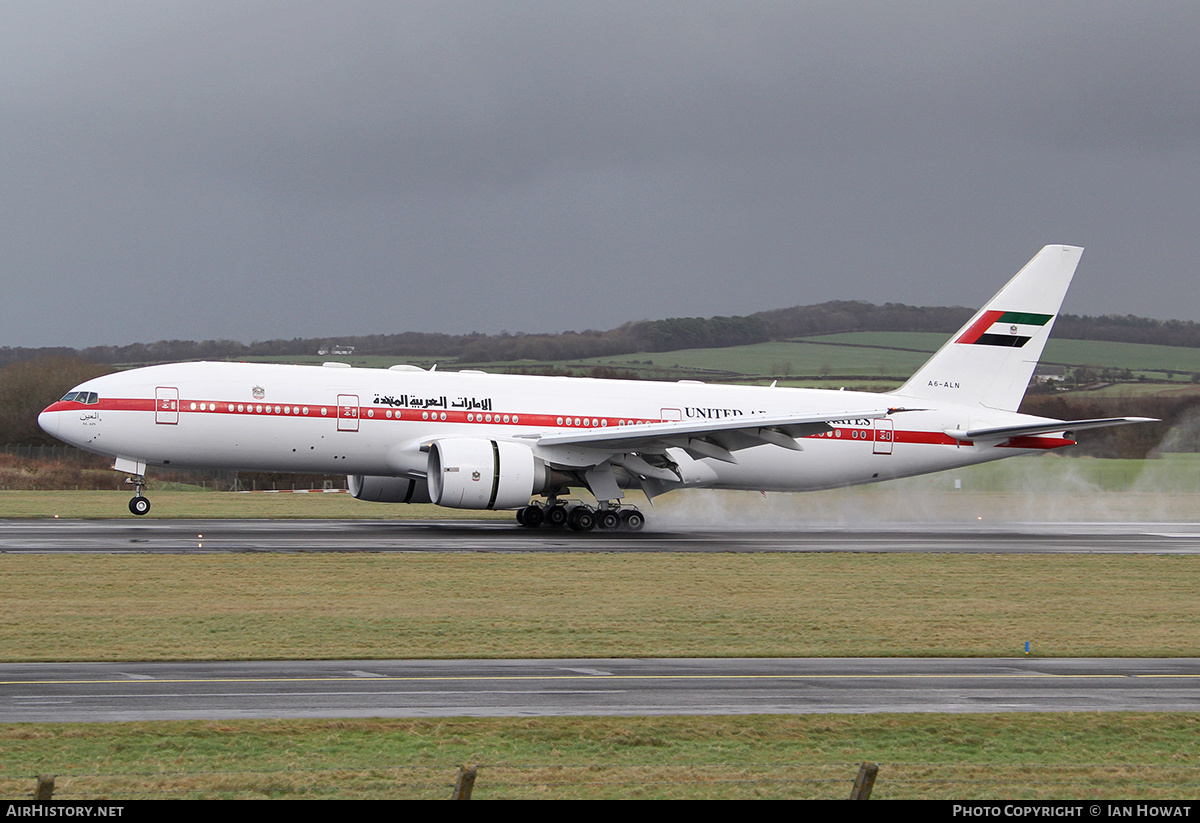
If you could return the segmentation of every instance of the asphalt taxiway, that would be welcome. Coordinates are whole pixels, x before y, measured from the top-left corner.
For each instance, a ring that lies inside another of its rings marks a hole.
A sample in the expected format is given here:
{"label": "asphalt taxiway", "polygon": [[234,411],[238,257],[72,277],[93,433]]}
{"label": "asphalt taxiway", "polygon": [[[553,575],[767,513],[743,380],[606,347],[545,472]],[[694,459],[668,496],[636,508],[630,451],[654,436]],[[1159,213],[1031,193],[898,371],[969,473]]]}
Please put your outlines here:
{"label": "asphalt taxiway", "polygon": [[528,529],[498,521],[227,520],[107,519],[103,520],[0,520],[0,553],[94,552],[108,553],[321,552],[549,552],[576,551],[633,552],[860,552],[1200,554],[1200,523],[1118,523],[912,524],[846,528],[818,527],[733,530],[648,530],[640,532],[580,532],[547,528]]}
{"label": "asphalt taxiway", "polygon": [[0,664],[0,722],[49,722],[261,718],[605,715],[870,713],[877,712],[1170,711],[1193,711],[1200,702],[1200,659],[714,659],[636,660],[632,659],[403,661],[385,660],[292,662]]}

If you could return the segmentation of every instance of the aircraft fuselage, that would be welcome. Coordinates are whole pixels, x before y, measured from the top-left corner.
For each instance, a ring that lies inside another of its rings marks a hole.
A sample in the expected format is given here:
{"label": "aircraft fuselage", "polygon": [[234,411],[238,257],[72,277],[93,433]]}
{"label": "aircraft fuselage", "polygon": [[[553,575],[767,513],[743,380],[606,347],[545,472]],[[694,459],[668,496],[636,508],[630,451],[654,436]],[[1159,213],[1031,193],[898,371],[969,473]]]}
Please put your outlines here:
{"label": "aircraft fuselage", "polygon": [[[432,440],[451,438],[516,438],[547,433],[608,429],[652,423],[745,420],[797,413],[926,405],[897,395],[827,390],[465,373],[237,363],[199,362],[137,369],[88,381],[76,390],[96,392],[98,403],[59,401],[42,412],[41,425],[59,438],[93,452],[162,466],[357,475],[425,475],[427,458],[420,448]],[[830,421],[829,430],[800,438],[801,451],[764,444],[737,451],[735,464],[706,456],[694,460],[676,450],[673,456],[686,470],[680,486],[773,491],[804,491],[890,479],[1070,445],[1074,441],[1052,434],[980,445],[952,438],[944,431],[1044,421],[1024,415],[959,406],[901,412],[888,416]]]}

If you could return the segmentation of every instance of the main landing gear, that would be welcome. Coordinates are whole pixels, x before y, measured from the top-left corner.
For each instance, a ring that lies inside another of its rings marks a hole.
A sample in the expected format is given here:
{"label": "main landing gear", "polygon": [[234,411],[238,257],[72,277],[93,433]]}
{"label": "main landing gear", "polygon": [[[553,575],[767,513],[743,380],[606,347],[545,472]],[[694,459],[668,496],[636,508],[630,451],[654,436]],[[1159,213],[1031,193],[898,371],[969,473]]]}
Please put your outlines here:
{"label": "main landing gear", "polygon": [[151,507],[150,501],[143,494],[146,485],[144,476],[140,475],[135,475],[126,480],[127,483],[132,483],[134,487],[134,497],[128,502],[129,509],[132,514],[140,516],[147,514]]}
{"label": "main landing gear", "polygon": [[517,511],[516,518],[519,524],[531,528],[543,526],[558,527],[566,526],[574,531],[615,530],[639,531],[645,526],[645,516],[635,508],[615,508],[606,503],[594,508],[582,503],[568,505],[552,498],[545,506],[534,503]]}

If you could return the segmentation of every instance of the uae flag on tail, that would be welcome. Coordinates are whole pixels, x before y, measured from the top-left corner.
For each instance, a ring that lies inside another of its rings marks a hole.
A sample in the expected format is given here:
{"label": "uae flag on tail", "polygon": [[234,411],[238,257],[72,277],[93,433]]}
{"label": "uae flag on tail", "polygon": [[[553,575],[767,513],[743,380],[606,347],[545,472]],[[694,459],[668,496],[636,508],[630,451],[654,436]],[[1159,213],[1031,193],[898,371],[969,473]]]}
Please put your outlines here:
{"label": "uae flag on tail", "polygon": [[984,312],[955,342],[962,344],[987,345],[1019,348],[1024,346],[1038,330],[1052,320],[1055,315],[993,310]]}

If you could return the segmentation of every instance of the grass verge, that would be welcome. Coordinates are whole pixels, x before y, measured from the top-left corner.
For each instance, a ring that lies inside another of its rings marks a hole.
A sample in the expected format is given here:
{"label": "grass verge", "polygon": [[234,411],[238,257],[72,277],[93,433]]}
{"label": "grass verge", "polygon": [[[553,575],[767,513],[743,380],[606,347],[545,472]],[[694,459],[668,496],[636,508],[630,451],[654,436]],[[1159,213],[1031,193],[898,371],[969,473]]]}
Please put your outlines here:
{"label": "grass verge", "polygon": [[96,660],[443,658],[457,657],[924,656],[1006,656],[1020,654],[1027,639],[1038,656],[1192,656],[1200,652],[1200,601],[1193,588],[1200,569],[1198,556],[850,554],[391,554],[113,555],[0,555],[5,590],[0,613],[0,661]]}
{"label": "grass verge", "polygon": [[29,795],[37,772],[57,774],[56,799],[285,798],[448,799],[460,763],[481,764],[473,796],[478,799],[678,798],[682,799],[847,798],[861,760],[881,763],[873,799],[1164,799],[1194,797],[1200,792],[1200,714],[1080,713],[1011,715],[884,715],[699,717],[172,722],[0,726],[0,798],[15,799]]}
{"label": "grass verge", "polygon": [[[325,493],[178,491],[152,489],[146,493],[152,503],[152,511],[142,522],[158,519],[386,519],[401,516],[407,519],[499,519],[515,522],[513,512],[452,510],[430,504],[414,505],[367,503],[353,499],[348,493]],[[5,491],[0,494],[0,518],[122,518],[135,519],[128,512],[129,491]]]}

